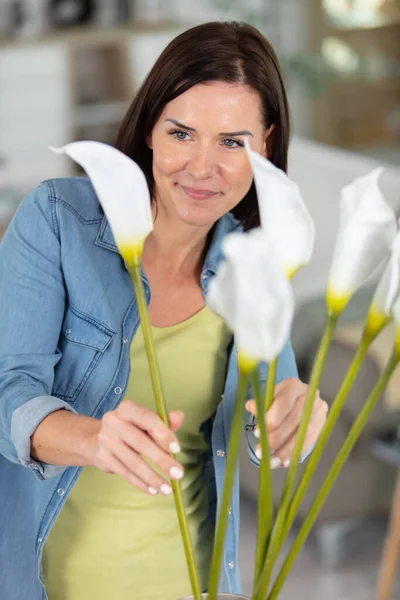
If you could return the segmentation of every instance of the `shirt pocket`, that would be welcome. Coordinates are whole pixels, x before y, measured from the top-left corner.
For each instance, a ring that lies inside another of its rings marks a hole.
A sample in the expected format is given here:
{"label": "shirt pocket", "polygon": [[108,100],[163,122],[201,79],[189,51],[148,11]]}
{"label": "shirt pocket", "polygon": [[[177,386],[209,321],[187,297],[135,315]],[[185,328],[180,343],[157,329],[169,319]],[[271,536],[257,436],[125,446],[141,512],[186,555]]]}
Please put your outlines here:
{"label": "shirt pocket", "polygon": [[67,310],[64,320],[62,330],[58,344],[58,349],[61,354],[61,358],[55,370],[55,377],[53,387],[53,394],[74,403],[82,392],[91,376],[95,373],[96,368],[116,332],[70,306]]}

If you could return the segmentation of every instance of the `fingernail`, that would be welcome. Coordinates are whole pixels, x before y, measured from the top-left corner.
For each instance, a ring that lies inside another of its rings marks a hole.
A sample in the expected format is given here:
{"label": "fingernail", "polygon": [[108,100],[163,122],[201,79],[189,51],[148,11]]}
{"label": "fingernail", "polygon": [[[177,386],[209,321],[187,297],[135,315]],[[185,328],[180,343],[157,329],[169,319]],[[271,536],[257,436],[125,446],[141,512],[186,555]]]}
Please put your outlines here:
{"label": "fingernail", "polygon": [[158,494],[158,491],[154,488],[152,487],[148,487],[148,490],[149,494],[150,494],[154,496]]}
{"label": "fingernail", "polygon": [[246,409],[249,410],[251,406],[251,401],[247,401],[245,405]]}
{"label": "fingernail", "polygon": [[179,453],[181,449],[179,444],[176,442],[174,441],[170,443],[169,448],[170,452],[174,454],[175,454]]}
{"label": "fingernail", "polygon": [[175,466],[174,466],[170,468],[169,472],[172,479],[177,480],[182,479],[183,475],[183,471],[177,467]]}
{"label": "fingernail", "polygon": [[171,486],[170,486],[167,484],[163,484],[160,486],[160,490],[164,495],[168,495],[171,494],[172,490]]}
{"label": "fingernail", "polygon": [[283,463],[284,468],[288,468],[290,464],[290,459],[286,459]]}
{"label": "fingernail", "polygon": [[260,437],[260,431],[258,427],[254,429],[254,435],[258,440]]}
{"label": "fingernail", "polygon": [[274,457],[270,459],[270,465],[271,469],[276,469],[280,467],[281,467],[281,459],[278,458],[278,457]]}
{"label": "fingernail", "polygon": [[262,452],[260,447],[256,448],[255,453],[257,457],[257,458],[261,460],[262,456]]}

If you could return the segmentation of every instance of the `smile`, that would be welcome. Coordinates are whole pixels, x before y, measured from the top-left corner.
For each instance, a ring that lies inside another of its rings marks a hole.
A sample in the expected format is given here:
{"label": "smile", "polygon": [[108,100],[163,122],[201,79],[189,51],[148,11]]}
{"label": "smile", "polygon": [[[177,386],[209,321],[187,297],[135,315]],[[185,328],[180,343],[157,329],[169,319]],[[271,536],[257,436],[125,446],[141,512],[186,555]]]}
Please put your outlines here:
{"label": "smile", "polygon": [[210,190],[199,189],[182,186],[181,187],[182,189],[187,196],[193,199],[199,199],[197,200],[207,199],[218,194],[218,192],[208,191]]}

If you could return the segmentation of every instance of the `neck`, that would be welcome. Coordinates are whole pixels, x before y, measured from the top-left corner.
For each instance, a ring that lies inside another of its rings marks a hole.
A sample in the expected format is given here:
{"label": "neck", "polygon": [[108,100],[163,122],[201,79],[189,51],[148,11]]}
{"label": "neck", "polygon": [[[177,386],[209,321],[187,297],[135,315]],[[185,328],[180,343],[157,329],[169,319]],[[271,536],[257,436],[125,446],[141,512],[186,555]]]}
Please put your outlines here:
{"label": "neck", "polygon": [[180,221],[169,218],[164,214],[159,211],[154,222],[153,230],[146,239],[143,252],[143,264],[150,263],[154,266],[159,266],[163,268],[176,273],[189,274],[197,273],[202,267],[207,241],[207,236],[212,226],[202,227],[189,225]]}

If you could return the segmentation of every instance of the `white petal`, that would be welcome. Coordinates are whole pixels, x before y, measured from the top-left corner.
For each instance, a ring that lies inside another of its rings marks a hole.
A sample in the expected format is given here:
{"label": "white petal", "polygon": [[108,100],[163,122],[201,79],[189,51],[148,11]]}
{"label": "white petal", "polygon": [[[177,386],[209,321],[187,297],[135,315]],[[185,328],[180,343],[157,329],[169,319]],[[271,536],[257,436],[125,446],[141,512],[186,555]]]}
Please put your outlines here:
{"label": "white petal", "polygon": [[249,358],[260,360],[270,361],[278,355],[289,335],[294,308],[293,293],[286,276],[274,257],[274,251],[268,243],[264,232],[259,230],[248,233],[232,233],[224,238],[223,249],[226,259],[210,284],[207,300],[211,307],[223,317],[233,330],[240,350]]}
{"label": "white petal", "polygon": [[382,266],[389,256],[390,247],[396,233],[396,218],[392,209],[385,201],[376,182],[381,170],[377,169],[368,175],[357,179],[351,184],[342,190],[340,224],[331,266],[329,280],[329,288],[335,291],[335,295],[352,295],[371,276]]}
{"label": "white petal", "polygon": [[392,245],[391,254],[388,263],[374,294],[373,303],[377,308],[385,314],[390,315],[393,305],[399,294],[400,280],[400,231],[396,236]]}
{"label": "white petal", "polygon": [[356,178],[349,184],[343,187],[341,193],[343,205],[343,212],[344,216],[347,220],[353,216],[360,209],[366,212],[369,205],[374,211],[376,207],[381,205],[384,200],[379,188],[378,183],[379,176],[383,171],[383,167],[378,167],[366,175]]}
{"label": "white petal", "polygon": [[284,172],[276,167],[268,160],[256,152],[252,151],[247,140],[245,144],[253,172],[259,206],[261,226],[267,232],[274,247],[278,259],[286,271],[293,271],[306,264],[310,261],[314,247],[315,235],[314,223],[310,214],[304,203],[298,186],[288,178]]}
{"label": "white petal", "polygon": [[218,268],[218,274],[211,280],[207,296],[207,303],[214,312],[221,316],[232,331],[234,330],[235,322],[235,306],[236,302],[234,280],[234,272],[232,264],[225,260]]}
{"label": "white petal", "polygon": [[108,145],[99,142],[87,141],[69,143],[60,149],[50,148],[55,152],[67,154],[84,168],[90,178],[111,228],[117,245],[122,246],[132,244],[144,239],[152,229],[152,221],[150,197],[145,175],[137,164],[123,153]]}

